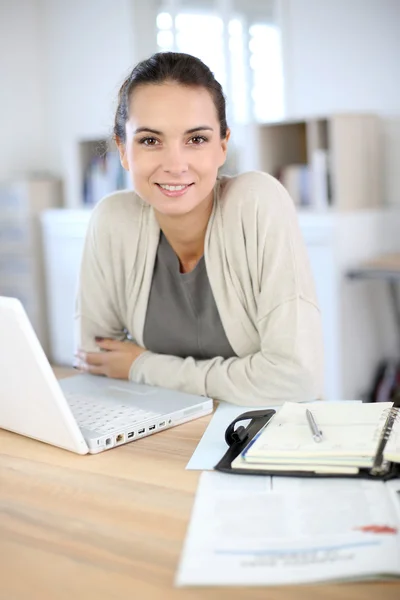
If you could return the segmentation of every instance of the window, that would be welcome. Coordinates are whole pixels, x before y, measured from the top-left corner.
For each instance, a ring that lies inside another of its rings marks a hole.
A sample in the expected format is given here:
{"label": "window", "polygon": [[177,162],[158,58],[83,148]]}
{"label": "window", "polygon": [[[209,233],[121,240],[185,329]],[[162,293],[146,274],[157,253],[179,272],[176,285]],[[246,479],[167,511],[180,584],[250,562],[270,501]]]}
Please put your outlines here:
{"label": "window", "polygon": [[250,9],[246,10],[244,2],[241,11],[234,10],[239,2],[228,2],[231,8],[226,28],[223,20],[217,10],[221,3],[217,1],[204,9],[201,2],[177,2],[175,11],[161,10],[157,17],[157,43],[159,51],[168,51],[172,50],[189,53],[198,57],[208,65],[224,89],[227,99],[228,121],[241,124],[251,121],[264,122],[278,120],[284,117],[283,74],[281,52],[280,32],[267,10],[263,18],[262,10],[269,2],[250,0],[250,7],[258,3],[256,15]]}
{"label": "window", "polygon": [[279,31],[276,26],[261,24],[250,26],[250,41],[249,45],[250,51],[250,66],[253,76],[252,95],[254,116],[259,121],[277,120],[283,117],[283,108],[284,104],[283,91],[283,71],[281,58],[280,41]]}

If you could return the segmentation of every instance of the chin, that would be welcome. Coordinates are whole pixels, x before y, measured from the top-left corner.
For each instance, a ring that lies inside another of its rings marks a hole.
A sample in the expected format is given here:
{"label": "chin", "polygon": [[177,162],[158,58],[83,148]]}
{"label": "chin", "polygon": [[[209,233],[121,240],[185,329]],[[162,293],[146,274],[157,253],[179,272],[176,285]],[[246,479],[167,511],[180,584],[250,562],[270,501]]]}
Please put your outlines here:
{"label": "chin", "polygon": [[153,208],[158,212],[164,215],[169,216],[182,216],[188,214],[193,211],[196,207],[175,206],[175,207],[167,206],[169,207],[163,206],[154,206],[153,204]]}
{"label": "chin", "polygon": [[187,214],[195,210],[201,203],[185,202],[185,200],[173,199],[175,200],[167,200],[162,202],[158,201],[152,204],[153,208],[160,213],[165,215],[172,216],[179,216]]}

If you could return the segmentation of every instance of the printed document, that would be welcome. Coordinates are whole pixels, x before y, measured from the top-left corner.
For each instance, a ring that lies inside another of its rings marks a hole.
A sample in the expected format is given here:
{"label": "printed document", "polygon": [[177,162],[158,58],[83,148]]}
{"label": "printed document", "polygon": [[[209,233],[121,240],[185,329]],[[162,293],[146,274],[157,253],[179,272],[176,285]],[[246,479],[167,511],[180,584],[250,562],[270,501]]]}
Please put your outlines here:
{"label": "printed document", "polygon": [[201,476],[178,572],[175,583],[180,586],[232,585],[274,585],[396,577],[400,577],[400,479],[387,482],[353,479],[324,479],[268,477],[205,472]]}

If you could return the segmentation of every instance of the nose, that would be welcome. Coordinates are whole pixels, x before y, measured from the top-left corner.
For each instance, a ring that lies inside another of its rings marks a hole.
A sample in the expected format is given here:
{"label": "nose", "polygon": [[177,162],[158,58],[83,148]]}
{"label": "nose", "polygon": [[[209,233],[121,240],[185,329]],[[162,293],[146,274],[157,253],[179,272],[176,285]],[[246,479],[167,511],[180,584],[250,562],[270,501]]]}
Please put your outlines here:
{"label": "nose", "polygon": [[179,145],[170,145],[164,149],[162,167],[164,172],[168,173],[172,175],[179,175],[188,171],[188,165],[187,158],[185,154],[184,149]]}

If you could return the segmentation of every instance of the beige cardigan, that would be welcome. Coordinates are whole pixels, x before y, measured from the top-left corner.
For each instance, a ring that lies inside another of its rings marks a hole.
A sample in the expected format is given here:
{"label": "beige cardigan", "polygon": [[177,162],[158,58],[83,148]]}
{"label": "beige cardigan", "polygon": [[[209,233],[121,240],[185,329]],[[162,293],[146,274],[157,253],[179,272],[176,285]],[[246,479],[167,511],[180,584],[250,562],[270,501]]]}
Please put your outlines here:
{"label": "beige cardigan", "polygon": [[[223,177],[216,182],[214,204],[206,234],[204,255],[209,280],[226,335],[237,357],[200,360],[146,352],[133,362],[129,378],[136,382],[171,388],[243,405],[275,405],[287,401],[303,401],[322,397],[322,360],[323,352],[320,316],[304,243],[301,236],[293,202],[279,182],[269,175],[259,172],[248,172],[232,178]],[[94,340],[95,336],[125,339],[127,331],[137,344],[143,345],[143,332],[155,258],[159,239],[159,229],[153,209],[130,190],[107,195],[93,210],[86,239],[81,268],[76,315],[77,346],[89,351],[98,350]]]}

